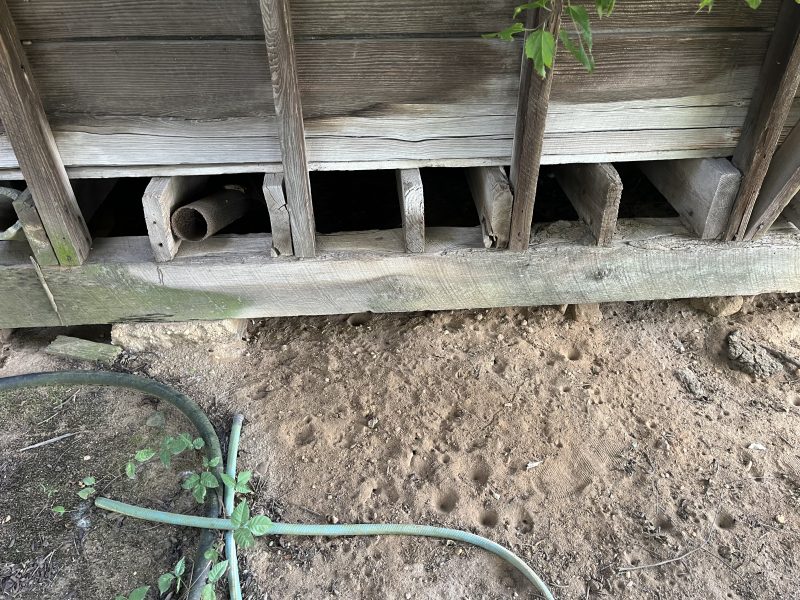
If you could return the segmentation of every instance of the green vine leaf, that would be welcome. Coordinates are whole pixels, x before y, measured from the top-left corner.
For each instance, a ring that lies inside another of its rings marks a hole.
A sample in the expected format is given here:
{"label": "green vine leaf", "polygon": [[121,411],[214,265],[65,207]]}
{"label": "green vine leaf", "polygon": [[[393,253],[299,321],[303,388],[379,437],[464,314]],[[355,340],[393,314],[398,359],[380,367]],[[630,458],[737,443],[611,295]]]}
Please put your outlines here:
{"label": "green vine leaf", "polygon": [[201,600],[216,600],[216,596],[214,586],[211,584],[205,584],[201,592]]}
{"label": "green vine leaf", "polygon": [[492,33],[483,34],[482,38],[489,39],[494,38],[509,41],[513,40],[514,36],[515,35],[524,31],[524,25],[519,22],[514,22],[513,24],[501,31]]}
{"label": "green vine leaf", "polygon": [[268,517],[262,515],[258,515],[251,518],[246,525],[247,529],[255,536],[262,536],[267,534],[271,528],[272,522]]}
{"label": "green vine leaf", "polygon": [[555,39],[551,32],[541,29],[537,29],[529,34],[525,42],[525,50],[526,56],[534,62],[534,69],[539,76],[544,79],[547,74],[547,69],[552,69],[555,53]]}
{"label": "green vine leaf", "polygon": [[143,449],[136,452],[134,457],[137,462],[142,463],[149,461],[156,454],[154,450],[148,449]]}
{"label": "green vine leaf", "polygon": [[246,502],[242,501],[235,507],[230,516],[230,519],[235,529],[243,527],[246,522],[250,519],[250,515],[249,508]]}
{"label": "green vine leaf", "polygon": [[227,569],[228,565],[228,560],[223,560],[215,565],[210,571],[207,580],[209,584],[216,584],[221,578],[224,574]]}
{"label": "green vine leaf", "polygon": [[158,580],[158,587],[160,594],[164,594],[171,588],[174,581],[176,579],[174,573],[165,573],[160,576]]}
{"label": "green vine leaf", "polygon": [[255,539],[251,531],[245,528],[241,528],[235,530],[233,534],[234,540],[239,547],[245,548],[249,548],[255,545]]}

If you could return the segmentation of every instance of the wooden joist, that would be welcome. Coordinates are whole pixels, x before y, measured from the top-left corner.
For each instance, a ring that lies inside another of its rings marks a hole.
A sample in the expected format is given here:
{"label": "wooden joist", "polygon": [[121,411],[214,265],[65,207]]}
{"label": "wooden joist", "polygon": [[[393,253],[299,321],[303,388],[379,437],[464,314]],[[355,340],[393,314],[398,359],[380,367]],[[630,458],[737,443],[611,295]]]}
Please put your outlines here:
{"label": "wooden joist", "polygon": [[294,255],[302,257],[315,256],[315,225],[305,139],[302,105],[298,80],[296,58],[288,0],[260,0],[261,10],[266,41],[283,166],[285,190],[291,226]]}
{"label": "wooden joist", "polygon": [[266,173],[263,184],[263,191],[269,214],[273,252],[277,256],[293,256],[293,250],[291,226],[283,184],[284,178],[282,173]]}
{"label": "wooden joist", "polygon": [[798,194],[789,204],[784,211],[783,215],[793,224],[800,230],[800,194]]}
{"label": "wooden joist", "polygon": [[425,251],[425,220],[423,183],[419,169],[404,169],[396,171],[397,187],[401,209],[402,223],[406,248],[407,252],[414,253],[421,253]]}
{"label": "wooden joist", "polygon": [[800,237],[795,229],[775,226],[760,241],[721,245],[696,239],[676,220],[619,220],[616,238],[609,247],[584,246],[586,232],[583,223],[557,223],[536,227],[527,253],[501,252],[484,249],[481,228],[429,228],[426,254],[407,254],[401,231],[360,232],[319,237],[319,256],[300,261],[264,256],[268,236],[214,236],[201,246],[186,246],[174,261],[156,264],[146,238],[96,239],[92,264],[68,270],[42,266],[42,276],[54,298],[51,304],[22,243],[0,242],[0,328],[60,324],[53,305],[57,306],[64,324],[103,323],[138,319],[170,321],[298,315],[457,309],[462,308],[573,304],[723,295],[750,295],[776,291],[800,292]]}
{"label": "wooden joist", "polygon": [[513,196],[508,178],[503,167],[474,167],[466,170],[467,179],[478,214],[482,228],[485,247],[503,249],[508,247],[511,223],[511,216],[513,205]]}
{"label": "wooden joist", "polygon": [[207,176],[177,176],[173,177],[154,177],[147,186],[142,199],[145,219],[148,235],[156,262],[164,262],[172,260],[178,251],[181,241],[173,234],[171,224],[171,216],[175,209],[189,201],[198,199],[201,192],[208,180]]}
{"label": "wooden joist", "polygon": [[70,266],[82,264],[90,250],[91,240],[87,226],[82,216],[59,153],[33,78],[33,74],[21,44],[10,12],[5,0],[0,0],[0,118],[22,172],[29,187],[41,221],[60,264]]}
{"label": "wooden joist", "polygon": [[587,224],[598,245],[605,246],[611,243],[615,232],[623,188],[622,180],[613,165],[606,163],[586,164],[563,165],[556,167],[555,172],[558,182],[583,222]]}
{"label": "wooden joist", "polygon": [[754,97],[751,102],[742,135],[733,157],[733,163],[744,175],[728,224],[725,236],[728,240],[745,238],[752,212],[779,141],[800,84],[800,7],[795,0],[781,0],[781,6],[775,28],[759,78]]}
{"label": "wooden joist", "polygon": [[740,186],[741,172],[726,159],[691,159],[668,161],[656,161],[640,163],[639,167],[658,190],[676,210],[686,226],[702,239],[718,239],[724,232]]}
{"label": "wooden joist", "polygon": [[745,237],[749,240],[763,234],[775,221],[785,208],[800,191],[800,123],[797,124],[788,138],[775,153],[756,202]]}
{"label": "wooden joist", "polygon": [[[511,165],[511,184],[514,197],[512,213],[509,248],[514,251],[524,251],[528,246],[530,237],[534,204],[543,148],[545,130],[554,72],[548,71],[543,79],[535,72],[533,63],[523,51],[515,131]],[[550,10],[542,8],[528,10],[527,26],[532,29],[540,26],[557,37],[560,26],[563,4],[563,0],[553,0]]]}
{"label": "wooden joist", "polygon": [[40,216],[32,198],[30,191],[26,190],[14,200],[13,205],[33,257],[40,266],[57,266],[59,262],[43,226]]}

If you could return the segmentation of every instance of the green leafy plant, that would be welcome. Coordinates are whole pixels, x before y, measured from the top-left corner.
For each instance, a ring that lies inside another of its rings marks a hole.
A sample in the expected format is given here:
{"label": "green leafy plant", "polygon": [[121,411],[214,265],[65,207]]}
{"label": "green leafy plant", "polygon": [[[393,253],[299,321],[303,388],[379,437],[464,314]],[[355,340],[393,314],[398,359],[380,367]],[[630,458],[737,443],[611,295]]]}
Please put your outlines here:
{"label": "green leafy plant", "polygon": [[249,507],[246,501],[241,501],[234,509],[230,517],[232,523],[235,528],[233,535],[236,544],[244,548],[252,547],[255,543],[255,537],[263,536],[268,532],[272,522],[268,517],[261,515],[251,516]]}
{"label": "green leafy plant", "polygon": [[182,557],[175,566],[172,571],[163,574],[159,577],[158,582],[159,593],[163,595],[168,591],[175,587],[175,594],[179,594],[183,583],[183,577],[186,568],[185,557]]}
{"label": "green leafy plant", "polygon": [[201,600],[216,600],[216,595],[215,591],[216,585],[228,569],[228,560],[223,560],[213,565],[209,572],[206,583],[201,591]]}
{"label": "green leafy plant", "polygon": [[59,506],[52,506],[51,511],[55,514],[59,515],[63,515],[67,512],[64,506],[57,505]]}
{"label": "green leafy plant", "polygon": [[[519,34],[527,33],[524,45],[525,56],[534,62],[534,70],[541,78],[545,78],[548,70],[552,70],[557,47],[557,40],[553,33],[547,29],[545,21],[533,29],[526,28],[524,24],[516,19],[526,11],[535,10],[552,10],[552,0],[538,0],[519,5],[515,8],[513,17],[514,21],[510,26],[498,32],[486,34],[482,37],[511,41]],[[574,58],[591,73],[595,67],[593,52],[593,36],[590,16],[587,10],[582,6],[572,4],[571,0],[565,0],[563,15],[571,21],[572,31],[562,27],[558,32],[558,40]],[[595,0],[596,11],[600,19],[611,16],[616,6],[616,0]],[[714,6],[715,0],[699,0],[697,12],[706,11],[711,12]],[[762,0],[745,0],[746,4],[754,10],[760,7]],[[794,1],[800,5],[800,0]]]}
{"label": "green leafy plant", "polygon": [[114,600],[143,600],[145,599],[150,588],[149,586],[144,586],[135,589],[132,591],[130,593],[127,597],[122,595],[117,595]]}
{"label": "green leafy plant", "polygon": [[191,490],[193,496],[198,503],[204,502],[209,490],[219,488],[219,483],[217,476],[209,470],[218,466],[220,462],[219,456],[210,460],[204,457],[203,462],[204,471],[190,475],[182,484],[183,489]]}
{"label": "green leafy plant", "polygon": [[77,493],[81,499],[85,500],[96,493],[96,489],[93,487],[96,483],[96,479],[92,476],[87,476],[80,482],[81,488]]}
{"label": "green leafy plant", "polygon": [[238,494],[248,494],[252,492],[248,484],[252,477],[252,473],[249,471],[245,471],[238,473],[235,479],[225,473],[219,474],[224,484],[230,487]]}
{"label": "green leafy plant", "polygon": [[163,465],[169,467],[171,463],[172,458],[190,449],[195,450],[201,450],[204,446],[204,442],[202,438],[192,438],[189,434],[183,433],[176,437],[168,436],[163,439],[158,453],[150,448],[141,449],[136,452],[132,460],[127,463],[125,467],[126,476],[130,479],[135,479],[138,467],[143,464],[148,462],[158,455]]}

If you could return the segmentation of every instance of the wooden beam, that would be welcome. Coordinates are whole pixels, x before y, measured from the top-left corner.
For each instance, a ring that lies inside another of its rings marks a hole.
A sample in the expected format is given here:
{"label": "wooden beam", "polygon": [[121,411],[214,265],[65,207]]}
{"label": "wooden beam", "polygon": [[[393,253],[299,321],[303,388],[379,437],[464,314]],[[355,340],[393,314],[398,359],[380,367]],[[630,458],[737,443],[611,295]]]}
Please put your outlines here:
{"label": "wooden beam", "polygon": [[[533,210],[542,155],[548,108],[554,72],[549,71],[544,79],[535,73],[533,62],[526,57],[523,50],[517,113],[511,167],[511,183],[514,196],[509,247],[513,251],[523,251],[528,247],[532,224]],[[563,6],[563,0],[552,0],[551,9],[529,9],[527,22],[530,29],[542,26],[557,38],[560,25]]]}
{"label": "wooden beam", "polygon": [[405,243],[407,252],[416,253],[421,253],[425,251],[425,221],[423,185],[419,169],[404,169],[396,171],[398,194],[400,200],[402,221]]}
{"label": "wooden beam", "polygon": [[783,0],[771,41],[749,109],[742,135],[733,157],[733,164],[743,172],[743,180],[729,220],[725,236],[727,240],[744,239],[752,212],[800,84],[800,9],[795,0]]}
{"label": "wooden beam", "polygon": [[678,213],[687,227],[702,239],[717,239],[724,234],[742,179],[741,172],[726,159],[693,159],[643,162],[639,164],[641,170]]}
{"label": "wooden beam", "polygon": [[769,229],[792,200],[800,191],[800,122],[793,129],[790,135],[777,151],[774,156],[755,205],[745,239],[753,239],[761,235]]}
{"label": "wooden beam", "polygon": [[287,203],[290,218],[294,255],[302,257],[311,257],[315,255],[315,227],[300,92],[297,76],[296,58],[288,0],[260,0],[260,4],[267,47],[284,172]]}
{"label": "wooden beam", "polygon": [[263,190],[270,218],[272,245],[273,250],[276,256],[293,256],[293,246],[290,219],[283,185],[284,178],[282,173],[266,173],[263,184]]}
{"label": "wooden beam", "polygon": [[34,258],[40,266],[58,266],[59,262],[44,228],[39,214],[29,190],[26,190],[14,200],[13,205],[21,226],[29,245]]}
{"label": "wooden beam", "polygon": [[785,209],[783,214],[790,223],[794,224],[800,230],[800,194],[798,194],[789,204]]}
{"label": "wooden beam", "polygon": [[173,177],[153,177],[145,190],[142,200],[146,225],[151,246],[156,262],[166,262],[172,260],[178,252],[181,242],[172,232],[171,221],[171,216],[175,209],[189,201],[199,199],[201,193],[208,180],[207,176],[177,176]]}
{"label": "wooden beam", "polygon": [[17,34],[14,22],[5,0],[0,0],[0,119],[14,151],[21,170],[30,189],[43,225],[60,265],[81,265],[90,251],[91,240],[87,226],[82,216],[62,162],[25,54]]}
{"label": "wooden beam", "polygon": [[466,170],[467,179],[478,213],[483,233],[485,247],[503,249],[508,247],[511,223],[511,215],[513,207],[513,196],[508,178],[503,167],[474,167]]}
{"label": "wooden beam", "polygon": [[583,222],[587,224],[598,245],[605,246],[611,243],[615,232],[623,186],[621,178],[614,167],[606,162],[598,164],[585,164],[563,165],[555,168],[555,172],[557,180]]}
{"label": "wooden beam", "polygon": [[[360,232],[319,237],[320,256],[300,261],[264,256],[268,236],[214,236],[200,247],[186,246],[174,261],[155,264],[147,238],[113,238],[96,240],[92,264],[67,270],[42,266],[42,275],[65,324],[102,323],[130,320],[173,321],[298,315],[452,309],[486,307],[576,304],[725,295],[750,295],[768,292],[800,292],[800,239],[795,228],[773,227],[760,241],[718,245],[691,237],[678,219],[619,221],[616,238],[609,247],[584,246],[585,225],[575,222],[538,226],[526,253],[502,252],[484,249],[481,228],[429,228],[426,254],[406,254],[401,231]],[[60,324],[22,247],[12,241],[0,245],[0,328]]]}

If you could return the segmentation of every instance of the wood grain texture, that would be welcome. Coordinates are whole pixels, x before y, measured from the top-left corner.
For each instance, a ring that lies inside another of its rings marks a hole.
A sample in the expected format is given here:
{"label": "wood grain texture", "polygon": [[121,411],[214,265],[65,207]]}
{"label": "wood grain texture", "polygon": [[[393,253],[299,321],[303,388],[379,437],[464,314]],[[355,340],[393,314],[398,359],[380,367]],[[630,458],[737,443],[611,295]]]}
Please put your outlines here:
{"label": "wood grain texture", "polygon": [[485,247],[503,249],[507,248],[509,243],[511,222],[511,215],[513,207],[513,196],[508,178],[503,167],[473,167],[466,170],[467,179],[480,221]]}
{"label": "wood grain texture", "polygon": [[61,265],[79,265],[86,259],[91,246],[91,239],[60,157],[29,65],[16,31],[14,23],[5,0],[0,0],[0,119],[31,192],[40,218],[54,251]]}
{"label": "wood grain texture", "polygon": [[800,194],[798,194],[787,206],[784,211],[783,216],[796,227],[800,230]]}
{"label": "wood grain texture", "polygon": [[741,173],[728,159],[692,159],[669,161],[658,161],[641,163],[639,167],[653,184],[678,213],[685,225],[702,239],[717,239],[723,235],[741,183]]}
{"label": "wood grain texture", "polygon": [[266,173],[263,184],[263,191],[270,218],[272,247],[276,256],[293,256],[293,250],[290,219],[283,186],[284,178],[282,173]]}
{"label": "wood grain texture", "polygon": [[188,202],[199,198],[208,180],[206,176],[174,176],[170,177],[154,177],[147,186],[143,195],[142,201],[148,234],[153,253],[157,262],[164,262],[172,260],[177,253],[182,241],[173,234],[171,223],[171,216],[175,209]]}
{"label": "wood grain texture", "polygon": [[751,102],[741,138],[733,157],[733,163],[743,174],[742,183],[731,214],[725,236],[728,240],[743,239],[747,231],[752,212],[796,95],[800,84],[800,6],[793,0],[781,0],[781,6],[776,25],[761,72],[755,95]]}
{"label": "wood grain texture", "polygon": [[[509,244],[509,249],[516,251],[523,251],[528,247],[539,172],[541,164],[546,124],[554,73],[549,70],[543,78],[534,72],[533,62],[527,58],[523,52],[521,69],[516,122],[510,174],[511,185],[514,196]],[[560,27],[563,4],[563,0],[554,0],[550,10],[538,9],[528,11],[528,29],[542,28],[557,37]]]}
{"label": "wood grain texture", "polygon": [[800,124],[798,124],[788,138],[775,153],[755,204],[745,238],[749,240],[762,234],[768,230],[781,214],[785,208],[800,191]]}
{"label": "wood grain texture", "polygon": [[425,204],[422,178],[419,169],[404,169],[396,171],[397,188],[400,204],[406,251],[412,253],[421,253],[425,251]]}
{"label": "wood grain texture", "polygon": [[555,171],[557,181],[577,212],[582,221],[588,226],[598,245],[605,246],[610,244],[614,236],[623,188],[622,180],[613,165],[605,163],[599,164],[580,164],[559,166]]}
{"label": "wood grain texture", "polygon": [[26,190],[14,200],[13,205],[24,234],[34,258],[40,266],[57,266],[59,262],[44,228],[40,217],[29,190]]}
{"label": "wood grain texture", "polygon": [[114,345],[96,342],[68,336],[60,335],[44,349],[44,353],[72,360],[77,360],[98,363],[108,366],[112,365],[122,352],[122,348]]}
{"label": "wood grain texture", "polygon": [[[246,170],[256,172],[281,161],[269,79],[263,67],[267,54],[261,42],[218,40],[106,40],[65,43],[33,43],[28,49],[62,157],[71,174],[122,174],[126,168],[145,175],[186,174],[196,165],[247,165]],[[393,162],[384,168],[440,164],[510,164],[519,75],[520,45],[477,39],[312,40],[296,44],[310,168],[350,168],[348,163]],[[556,68],[542,158],[544,164],[729,155],[736,145],[769,40],[769,32],[738,31],[706,34],[597,34],[595,42],[598,71],[587,75],[573,60],[561,60]],[[17,164],[6,139],[0,135],[0,177],[14,177]],[[800,117],[798,103],[789,120]]]}
{"label": "wood grain texture", "polygon": [[[527,253],[484,250],[481,229],[429,229],[427,253],[406,254],[402,231],[363,232],[319,237],[319,257],[302,260],[264,257],[267,236],[216,237],[197,247],[186,246],[173,262],[155,264],[147,238],[98,239],[88,264],[68,271],[43,266],[42,270],[65,324],[116,322],[127,320],[176,321],[199,319],[256,318],[273,316],[458,309],[463,308],[572,304],[728,295],[752,295],[769,292],[800,292],[800,237],[795,230],[776,227],[758,241],[735,244],[710,243],[691,237],[677,219],[670,220],[620,221],[615,241],[608,247],[584,246],[585,226],[580,223],[557,223],[535,228]],[[5,242],[0,247],[0,327],[58,325],[21,244]]]}
{"label": "wood grain texture", "polygon": [[292,31],[292,22],[287,0],[260,0],[272,83],[273,96],[283,163],[285,192],[290,219],[294,255],[301,257],[310,257],[315,255],[315,226],[305,138],[302,103],[297,75],[297,62]]}
{"label": "wood grain texture", "polygon": [[[257,0],[177,0],[167,3],[160,0],[80,0],[8,0],[22,37],[28,40],[124,37],[144,37],[261,36],[259,8]],[[508,25],[518,0],[402,0],[391,3],[376,3],[370,0],[292,0],[289,5],[296,22],[296,36],[369,35],[480,33],[500,30]],[[657,30],[668,28],[686,29],[772,28],[778,7],[774,0],[765,2],[757,13],[738,2],[719,2],[711,14],[695,15],[695,5],[684,0],[637,0],[618,5],[613,18],[598,20],[594,25],[595,30],[641,28],[643,23]],[[594,12],[593,0],[581,0],[577,3]]]}

